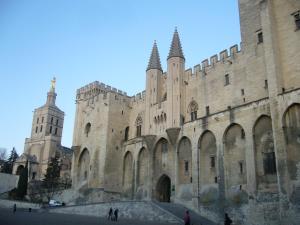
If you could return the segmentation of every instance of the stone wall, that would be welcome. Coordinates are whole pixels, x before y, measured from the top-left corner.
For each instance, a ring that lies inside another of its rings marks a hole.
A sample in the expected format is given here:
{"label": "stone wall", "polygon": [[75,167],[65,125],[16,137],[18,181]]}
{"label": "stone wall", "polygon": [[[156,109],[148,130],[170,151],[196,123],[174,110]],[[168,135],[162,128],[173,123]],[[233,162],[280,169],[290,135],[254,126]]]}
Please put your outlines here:
{"label": "stone wall", "polygon": [[19,178],[19,176],[17,175],[8,174],[4,173],[0,173],[0,194],[3,193],[7,192],[17,187],[18,182]]}

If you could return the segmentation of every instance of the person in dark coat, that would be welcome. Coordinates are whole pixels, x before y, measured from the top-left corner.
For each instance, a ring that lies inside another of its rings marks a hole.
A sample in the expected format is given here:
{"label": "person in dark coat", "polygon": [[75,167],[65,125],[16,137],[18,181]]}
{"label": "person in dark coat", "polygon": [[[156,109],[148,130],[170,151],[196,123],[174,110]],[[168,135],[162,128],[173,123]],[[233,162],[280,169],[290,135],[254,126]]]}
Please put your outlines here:
{"label": "person in dark coat", "polygon": [[13,213],[15,213],[17,208],[15,203],[13,206]]}
{"label": "person in dark coat", "polygon": [[190,225],[190,218],[189,211],[187,210],[184,217],[184,224],[186,225]]}
{"label": "person in dark coat", "polygon": [[114,211],[114,218],[116,222],[118,219],[118,211],[120,211],[116,208]]}
{"label": "person in dark coat", "polygon": [[110,207],[108,214],[108,220],[112,220],[113,218],[112,217],[113,213],[113,209],[111,208]]}
{"label": "person in dark coat", "polygon": [[227,213],[225,213],[225,216],[224,225],[231,225],[232,223],[232,221],[229,217]]}

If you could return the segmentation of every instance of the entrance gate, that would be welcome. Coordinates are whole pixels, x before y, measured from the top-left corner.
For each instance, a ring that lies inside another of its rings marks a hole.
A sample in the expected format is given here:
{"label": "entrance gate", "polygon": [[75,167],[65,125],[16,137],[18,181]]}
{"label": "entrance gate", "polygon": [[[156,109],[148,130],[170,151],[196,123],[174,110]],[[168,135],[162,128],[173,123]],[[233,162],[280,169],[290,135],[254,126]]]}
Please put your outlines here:
{"label": "entrance gate", "polygon": [[162,175],[158,181],[157,183],[156,190],[156,199],[161,202],[170,202],[171,188],[171,182],[170,178],[166,175]]}

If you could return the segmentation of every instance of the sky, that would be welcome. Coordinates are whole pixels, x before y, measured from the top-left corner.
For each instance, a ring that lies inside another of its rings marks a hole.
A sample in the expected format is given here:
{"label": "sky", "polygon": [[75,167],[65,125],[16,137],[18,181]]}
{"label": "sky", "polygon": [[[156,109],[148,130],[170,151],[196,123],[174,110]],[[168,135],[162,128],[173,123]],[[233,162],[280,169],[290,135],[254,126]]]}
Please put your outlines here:
{"label": "sky", "polygon": [[62,143],[65,147],[71,147],[75,114],[75,94],[77,89],[96,80],[126,92],[131,96],[145,89],[145,73],[154,40],[157,42],[163,69],[166,70],[166,61],[175,27],[177,27],[186,60],[186,68],[192,68],[205,59],[226,49],[235,44],[240,44],[240,30],[237,0],[212,0],[206,1],[192,0],[59,0],[0,0],[0,77],[1,81],[0,114],[0,148],[6,148],[8,153],[14,146],[19,154],[23,153],[25,138],[30,138],[33,113],[34,109],[42,106],[45,102],[51,79],[56,76],[56,91],[57,95],[56,104],[65,114]]}

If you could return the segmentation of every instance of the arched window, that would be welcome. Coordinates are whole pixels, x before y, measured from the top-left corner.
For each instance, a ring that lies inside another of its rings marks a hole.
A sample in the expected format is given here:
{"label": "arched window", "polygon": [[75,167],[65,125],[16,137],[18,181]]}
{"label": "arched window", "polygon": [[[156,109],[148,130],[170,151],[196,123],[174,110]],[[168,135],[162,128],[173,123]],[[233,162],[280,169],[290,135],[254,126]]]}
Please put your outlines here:
{"label": "arched window", "polygon": [[135,123],[136,127],[136,137],[140,137],[141,136],[142,124],[143,122],[141,117],[140,114],[137,118]]}
{"label": "arched window", "polygon": [[90,131],[91,127],[91,123],[87,123],[85,127],[85,132],[87,138]]}
{"label": "arched window", "polygon": [[194,101],[191,101],[190,105],[189,103],[188,112],[190,113],[191,117],[191,121],[193,121],[197,119],[197,115],[198,105],[196,102],[197,101],[192,100]]}

